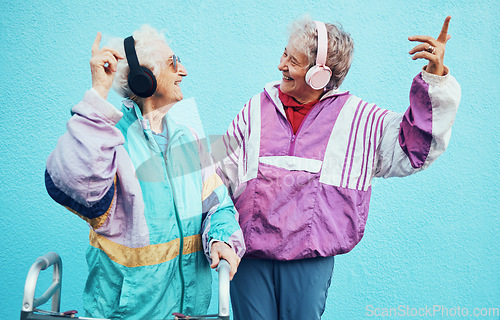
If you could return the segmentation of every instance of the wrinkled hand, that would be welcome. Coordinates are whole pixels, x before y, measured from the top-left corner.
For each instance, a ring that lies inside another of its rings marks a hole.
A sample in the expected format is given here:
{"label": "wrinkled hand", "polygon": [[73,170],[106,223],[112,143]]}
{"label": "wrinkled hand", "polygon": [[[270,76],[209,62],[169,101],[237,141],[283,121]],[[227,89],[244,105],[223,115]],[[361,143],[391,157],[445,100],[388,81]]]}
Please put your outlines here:
{"label": "wrinkled hand", "polygon": [[218,241],[212,243],[211,250],[211,257],[212,261],[211,268],[216,268],[218,265],[221,258],[227,260],[230,266],[230,280],[232,280],[237,270],[237,268],[241,260],[237,255],[233,249],[227,244],[223,242]]}
{"label": "wrinkled hand", "polygon": [[423,58],[429,61],[425,71],[441,76],[444,76],[444,62],[443,64],[446,42],[452,37],[448,33],[447,35],[449,23],[451,18],[449,15],[445,20],[440,34],[437,39],[427,36],[420,35],[418,36],[411,36],[407,39],[411,41],[416,41],[423,42],[412,49],[409,53],[414,54],[412,58],[414,60]]}
{"label": "wrinkled hand", "polygon": [[117,61],[125,58],[113,49],[105,47],[99,49],[101,38],[101,33],[98,32],[92,47],[92,58],[90,59],[90,63],[92,78],[92,87],[99,93],[102,98],[106,99],[112,84],[117,65]]}

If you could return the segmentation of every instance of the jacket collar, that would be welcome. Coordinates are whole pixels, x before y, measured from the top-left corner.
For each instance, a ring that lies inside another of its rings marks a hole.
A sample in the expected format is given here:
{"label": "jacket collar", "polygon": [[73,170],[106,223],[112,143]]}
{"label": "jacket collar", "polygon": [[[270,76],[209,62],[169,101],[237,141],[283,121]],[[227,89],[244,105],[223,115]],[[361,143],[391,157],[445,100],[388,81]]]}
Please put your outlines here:
{"label": "jacket collar", "polygon": [[[126,98],[123,102],[123,106],[128,109],[133,109],[135,117],[140,124],[148,140],[153,140],[152,133],[150,126],[149,121],[143,117],[141,110],[138,106],[134,101]],[[188,130],[184,126],[177,124],[167,112],[163,120],[166,124],[167,128],[167,137],[169,141],[173,141],[186,133],[185,130]]]}
{"label": "jacket collar", "polygon": [[[286,114],[283,106],[279,98],[279,86],[281,82],[280,80],[268,83],[264,86],[264,90],[269,98],[273,101],[275,105],[282,114],[286,117]],[[338,88],[329,90],[320,98],[320,102],[326,99],[342,95],[349,94],[349,91],[340,91]]]}

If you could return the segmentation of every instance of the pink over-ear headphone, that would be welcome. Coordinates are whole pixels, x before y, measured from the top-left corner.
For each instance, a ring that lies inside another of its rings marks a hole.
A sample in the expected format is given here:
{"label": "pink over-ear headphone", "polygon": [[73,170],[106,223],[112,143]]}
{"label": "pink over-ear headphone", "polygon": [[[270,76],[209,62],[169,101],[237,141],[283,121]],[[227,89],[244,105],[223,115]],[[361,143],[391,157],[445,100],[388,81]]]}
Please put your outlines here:
{"label": "pink over-ear headphone", "polygon": [[317,90],[322,89],[327,85],[330,80],[331,76],[331,71],[329,67],[325,65],[326,61],[327,53],[328,42],[326,25],[322,22],[318,21],[314,21],[316,25],[317,29],[318,37],[318,45],[316,61],[316,65],[310,68],[306,74],[305,79],[306,83],[312,88]]}

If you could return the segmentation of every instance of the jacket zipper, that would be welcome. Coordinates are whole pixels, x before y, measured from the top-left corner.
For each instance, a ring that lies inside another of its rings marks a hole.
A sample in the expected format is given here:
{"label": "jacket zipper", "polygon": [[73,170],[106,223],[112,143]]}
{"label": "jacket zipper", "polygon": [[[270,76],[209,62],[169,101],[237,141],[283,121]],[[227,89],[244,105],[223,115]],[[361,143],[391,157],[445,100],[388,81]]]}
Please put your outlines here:
{"label": "jacket zipper", "polygon": [[[292,125],[288,119],[286,115],[286,111],[284,117],[288,125],[290,132],[291,135],[289,148],[288,153],[289,156],[293,156],[295,152],[295,146],[297,138],[298,135],[304,123],[313,109],[316,108],[317,104],[322,100],[320,99],[309,111],[305,116],[295,134],[293,133],[293,129]],[[265,89],[264,91],[266,95],[272,102],[275,106],[277,108],[278,108],[276,104],[269,94]],[[279,114],[283,115],[281,112]]]}
{"label": "jacket zipper", "polygon": [[296,133],[294,135],[292,125],[288,119],[289,118],[285,118],[286,121],[289,125],[290,130],[291,134],[290,144],[288,154],[289,156],[293,156],[295,153],[295,146],[297,138],[303,125],[308,117],[319,102],[313,106],[305,116],[302,121],[298,128]]}
{"label": "jacket zipper", "polygon": [[[179,264],[178,264],[181,283],[181,294],[180,309],[180,313],[182,313],[184,308],[183,307],[184,303],[185,289],[185,281],[183,273],[182,265],[183,257],[183,249],[184,239],[182,227],[180,218],[176,203],[176,197],[174,188],[173,188],[171,176],[168,165],[166,159],[166,155],[163,155],[160,150],[160,154],[162,154],[163,161],[164,163],[168,178],[168,182],[172,191],[173,196],[174,210],[179,233],[180,244],[179,245]],[[167,145],[169,145],[166,151],[169,154],[171,144],[174,139],[175,135],[171,137],[171,138]]]}
{"label": "jacket zipper", "polygon": [[[296,135],[293,132],[293,128],[291,128],[291,135],[292,135],[290,141],[289,149],[288,151],[288,155],[291,156],[294,154],[295,146]],[[288,123],[288,118],[287,121]],[[291,125],[289,126],[291,127]]]}

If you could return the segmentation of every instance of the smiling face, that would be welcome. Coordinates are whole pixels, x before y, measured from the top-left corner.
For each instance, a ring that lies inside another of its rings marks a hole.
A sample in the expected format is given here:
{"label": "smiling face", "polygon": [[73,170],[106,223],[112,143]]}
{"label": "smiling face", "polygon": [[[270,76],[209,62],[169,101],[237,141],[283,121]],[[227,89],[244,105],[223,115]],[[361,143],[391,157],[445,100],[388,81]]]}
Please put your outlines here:
{"label": "smiling face", "polygon": [[280,86],[281,91],[291,96],[301,103],[306,103],[311,102],[319,98],[323,91],[321,90],[316,90],[312,88],[306,83],[305,78],[306,74],[309,69],[309,63],[305,54],[297,50],[292,46],[288,45],[285,49],[279,63],[278,68],[282,73],[283,77]]}
{"label": "smiling face", "polygon": [[187,72],[183,65],[179,62],[176,62],[177,66],[177,71],[174,67],[174,62],[172,58],[173,52],[168,45],[162,42],[158,48],[162,53],[162,62],[160,71],[156,78],[157,80],[157,90],[153,96],[157,102],[156,105],[166,105],[175,103],[183,99],[183,95],[181,89],[180,84],[184,76],[187,76]]}

